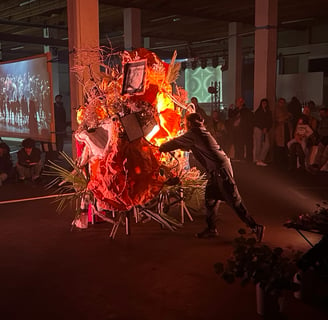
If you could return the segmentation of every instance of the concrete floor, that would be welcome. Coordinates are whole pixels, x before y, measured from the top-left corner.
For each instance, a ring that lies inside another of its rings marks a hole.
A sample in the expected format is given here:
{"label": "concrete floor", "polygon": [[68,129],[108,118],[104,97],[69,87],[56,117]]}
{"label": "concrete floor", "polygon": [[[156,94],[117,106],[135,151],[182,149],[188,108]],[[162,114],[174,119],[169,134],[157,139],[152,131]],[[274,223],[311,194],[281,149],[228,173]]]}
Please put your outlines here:
{"label": "concrete floor", "polygon": [[[193,234],[205,227],[203,210],[192,211],[194,222],[187,218],[183,227],[175,232],[164,230],[154,221],[147,223],[131,223],[131,235],[126,236],[124,227],[119,228],[115,241],[108,238],[112,226],[108,223],[97,223],[84,230],[71,229],[71,222],[75,216],[69,207],[61,214],[56,213],[56,205],[52,199],[41,199],[0,205],[0,251],[1,255],[0,272],[0,319],[8,320],[25,319],[76,319],[119,320],[138,319],[143,320],[262,319],[256,313],[255,288],[252,284],[242,289],[239,283],[227,284],[214,272],[214,263],[225,260],[232,251],[231,242],[238,235],[237,230],[245,226],[225,203],[220,208],[220,237],[213,239],[196,239]],[[317,202],[328,198],[328,175],[290,174],[272,167],[261,168],[245,163],[233,163],[235,176],[246,205],[258,222],[267,225],[264,243],[274,246],[290,247],[306,251],[310,247],[295,230],[286,229],[283,225],[287,218],[313,210]],[[288,295],[285,313],[279,318],[288,319],[311,319],[322,320],[328,318],[327,308],[300,301]],[[35,197],[50,194],[42,185],[24,184],[9,182],[0,189],[0,201]],[[321,238],[317,235],[306,234],[314,244]]]}

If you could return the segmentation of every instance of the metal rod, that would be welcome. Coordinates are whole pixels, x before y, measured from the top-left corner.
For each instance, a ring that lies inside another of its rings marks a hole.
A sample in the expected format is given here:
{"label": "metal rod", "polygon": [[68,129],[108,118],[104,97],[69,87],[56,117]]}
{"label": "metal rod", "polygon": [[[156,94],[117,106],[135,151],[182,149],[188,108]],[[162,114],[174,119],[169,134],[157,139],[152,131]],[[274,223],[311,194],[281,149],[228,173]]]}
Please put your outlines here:
{"label": "metal rod", "polygon": [[308,242],[308,245],[309,243],[312,248],[313,246],[313,245],[303,234],[299,229],[296,229],[296,230],[303,238],[303,239],[307,240],[305,241]]}
{"label": "metal rod", "polygon": [[37,200],[47,199],[49,198],[62,197],[76,194],[74,193],[68,193],[64,194],[59,194],[43,196],[30,198],[16,199],[12,200],[0,201],[0,205],[3,204],[7,204],[23,202]]}

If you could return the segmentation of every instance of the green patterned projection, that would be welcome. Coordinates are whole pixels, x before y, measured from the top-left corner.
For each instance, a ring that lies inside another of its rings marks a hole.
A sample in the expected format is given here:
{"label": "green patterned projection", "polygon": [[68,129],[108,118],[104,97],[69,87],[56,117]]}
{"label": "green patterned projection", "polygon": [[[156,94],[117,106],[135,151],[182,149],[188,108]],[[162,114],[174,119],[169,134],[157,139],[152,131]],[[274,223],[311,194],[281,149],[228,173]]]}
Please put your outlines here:
{"label": "green patterned projection", "polygon": [[[222,73],[221,68],[206,67],[205,70],[199,67],[194,70],[190,69],[189,68],[185,70],[185,89],[187,90],[189,99],[194,96],[198,98],[199,103],[211,103],[211,95],[208,91],[208,87],[212,85],[216,80],[218,84],[222,82]],[[220,94],[222,101],[222,91]]]}

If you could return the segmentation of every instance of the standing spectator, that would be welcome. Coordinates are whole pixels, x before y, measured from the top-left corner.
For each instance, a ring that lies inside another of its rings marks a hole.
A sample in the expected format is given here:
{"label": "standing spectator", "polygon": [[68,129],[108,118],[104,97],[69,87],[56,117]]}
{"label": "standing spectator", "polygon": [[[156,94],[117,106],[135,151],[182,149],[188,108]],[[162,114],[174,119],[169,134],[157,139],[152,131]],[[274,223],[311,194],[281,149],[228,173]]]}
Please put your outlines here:
{"label": "standing spectator", "polygon": [[250,109],[246,107],[244,98],[237,99],[235,108],[229,110],[229,116],[231,123],[232,137],[235,150],[235,154],[234,158],[237,160],[246,160],[251,162],[253,158],[253,130],[254,114]]}
{"label": "standing spectator", "polygon": [[328,107],[324,107],[320,109],[320,117],[321,119],[317,130],[319,143],[318,144],[318,148],[313,165],[312,164],[311,168],[314,173],[320,171],[324,167],[328,160]]}
{"label": "standing spectator", "polygon": [[317,111],[316,105],[314,101],[312,100],[311,100],[306,104],[309,106],[310,112],[311,114],[315,114]]}
{"label": "standing spectator", "polygon": [[287,145],[288,145],[289,155],[289,161],[288,170],[293,171],[299,168],[300,170],[305,171],[306,167],[306,157],[309,151],[308,144],[308,140],[314,132],[308,123],[308,119],[305,117],[300,117],[294,133],[294,138],[289,141]]}
{"label": "standing spectator", "polygon": [[55,116],[55,121],[56,141],[56,148],[58,152],[63,152],[65,134],[66,132],[66,113],[62,100],[62,94],[61,96],[60,94],[55,96],[54,110]]}
{"label": "standing spectator", "polygon": [[303,120],[304,118],[304,122],[308,124],[313,131],[313,133],[310,138],[311,139],[307,139],[307,147],[309,151],[310,154],[311,152],[313,147],[317,145],[319,137],[317,132],[318,122],[316,118],[311,115],[311,110],[308,104],[303,107],[303,111],[301,117]]}
{"label": "standing spectator", "polygon": [[234,104],[230,104],[227,111],[227,118],[225,122],[225,124],[227,131],[226,148],[225,152],[226,151],[230,158],[233,158],[234,156],[233,134],[233,131],[234,125],[232,116],[235,108],[235,106]]}
{"label": "standing spectator", "polygon": [[292,129],[294,133],[298,120],[302,113],[302,106],[300,102],[297,97],[293,96],[287,107],[288,109],[288,111],[291,115],[291,119],[293,127],[292,128]]}
{"label": "standing spectator", "polygon": [[12,163],[10,155],[10,149],[8,145],[4,142],[1,142],[0,145],[0,187],[1,187],[4,181],[10,176],[12,169]]}
{"label": "standing spectator", "polygon": [[209,126],[212,128],[212,133],[210,130],[210,132],[216,140],[218,144],[222,147],[223,150],[226,150],[226,142],[227,130],[225,125],[225,121],[221,119],[220,112],[217,110],[213,110],[211,119],[212,125]]}
{"label": "standing spectator", "polygon": [[35,142],[32,138],[28,138],[22,141],[22,148],[18,151],[17,156],[18,161],[16,165],[19,181],[23,181],[28,178],[32,178],[32,181],[37,181],[40,177],[41,171],[42,169],[41,152],[39,148],[35,147]]}
{"label": "standing spectator", "polygon": [[280,98],[276,106],[274,114],[274,121],[275,125],[274,132],[274,138],[275,148],[274,152],[275,156],[276,164],[282,166],[287,166],[287,142],[291,140],[292,134],[292,130],[291,115],[288,111],[286,101],[284,98]]}
{"label": "standing spectator", "polygon": [[311,108],[309,104],[303,107],[302,116],[305,116],[307,119],[308,124],[309,124],[313,131],[316,131],[317,129],[318,122],[316,118],[311,115]]}
{"label": "standing spectator", "polygon": [[268,153],[270,146],[270,141],[269,132],[272,127],[273,121],[272,113],[269,107],[268,99],[264,98],[260,102],[260,104],[254,113],[254,162],[259,166],[266,166],[268,165],[264,162]]}

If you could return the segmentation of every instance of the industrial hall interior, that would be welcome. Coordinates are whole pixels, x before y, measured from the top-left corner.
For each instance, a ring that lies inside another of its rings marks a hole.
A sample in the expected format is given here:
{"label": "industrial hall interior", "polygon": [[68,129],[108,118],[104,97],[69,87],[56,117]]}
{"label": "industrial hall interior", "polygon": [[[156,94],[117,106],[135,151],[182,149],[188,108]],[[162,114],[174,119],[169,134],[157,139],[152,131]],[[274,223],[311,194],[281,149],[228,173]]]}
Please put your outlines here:
{"label": "industrial hall interior", "polygon": [[234,319],[328,319],[328,0],[219,0],[215,1],[129,0],[2,0],[0,4],[0,270],[1,277],[0,310],[1,319],[35,319],[198,320],[219,318]]}

